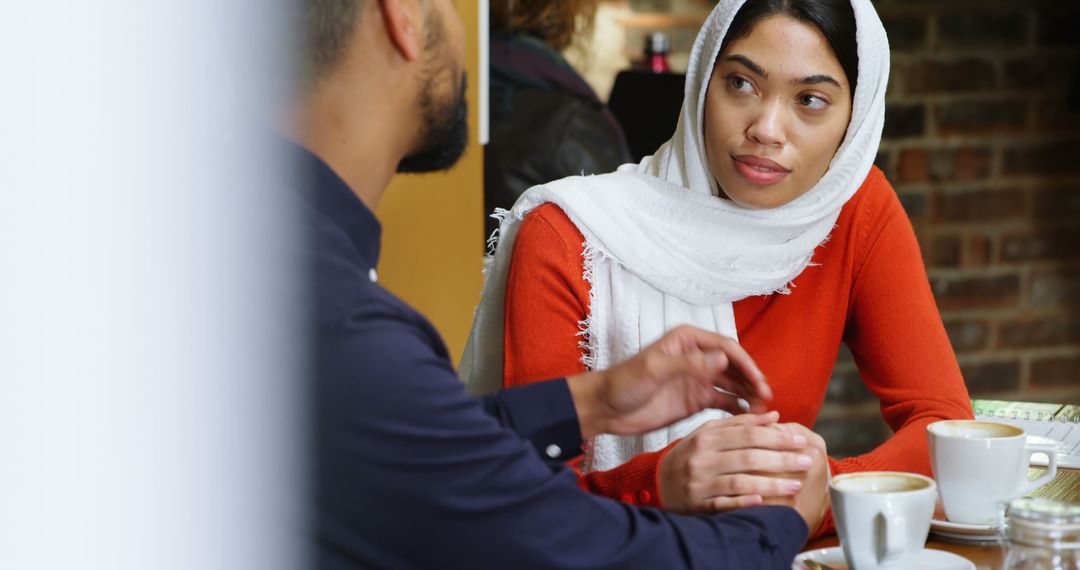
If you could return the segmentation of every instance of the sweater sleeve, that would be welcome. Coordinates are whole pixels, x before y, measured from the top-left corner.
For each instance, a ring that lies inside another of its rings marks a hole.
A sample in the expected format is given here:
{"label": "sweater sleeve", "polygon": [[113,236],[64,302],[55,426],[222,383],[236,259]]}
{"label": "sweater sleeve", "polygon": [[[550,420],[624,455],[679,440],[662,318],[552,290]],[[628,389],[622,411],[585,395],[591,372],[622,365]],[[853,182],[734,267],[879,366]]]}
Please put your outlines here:
{"label": "sweater sleeve", "polygon": [[882,416],[896,434],[868,454],[830,461],[833,474],[869,470],[893,470],[930,474],[926,426],[935,420],[973,418],[969,396],[931,291],[914,231],[891,186],[879,172],[878,191],[872,194],[880,206],[867,209],[869,215],[859,222],[860,255],[855,268],[845,341],[851,349],[864,382],[879,399]]}
{"label": "sweater sleeve", "polygon": [[[505,303],[504,356],[504,387],[520,386],[554,377],[564,377],[583,372],[580,324],[588,315],[590,285],[584,280],[582,260],[584,237],[564,213],[555,204],[545,204],[527,215],[517,233],[507,278]],[[659,465],[671,446],[662,450],[641,454],[613,470],[578,474],[578,485],[591,492],[633,504],[659,506]]]}

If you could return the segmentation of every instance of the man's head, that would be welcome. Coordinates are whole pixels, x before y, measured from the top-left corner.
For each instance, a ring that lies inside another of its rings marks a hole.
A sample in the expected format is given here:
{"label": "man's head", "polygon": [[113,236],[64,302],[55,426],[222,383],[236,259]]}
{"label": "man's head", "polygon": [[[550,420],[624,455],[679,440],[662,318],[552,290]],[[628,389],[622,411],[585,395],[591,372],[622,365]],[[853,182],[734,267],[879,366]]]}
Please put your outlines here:
{"label": "man's head", "polygon": [[[304,91],[347,89],[346,85],[359,83],[365,87],[387,87],[381,100],[355,101],[367,115],[388,112],[388,108],[403,102],[416,127],[397,165],[398,172],[425,172],[449,168],[461,157],[467,144],[467,107],[465,98],[464,29],[451,0],[304,0],[301,76]],[[372,69],[384,70],[388,76],[376,77]],[[389,90],[391,84],[404,87],[405,92]]]}

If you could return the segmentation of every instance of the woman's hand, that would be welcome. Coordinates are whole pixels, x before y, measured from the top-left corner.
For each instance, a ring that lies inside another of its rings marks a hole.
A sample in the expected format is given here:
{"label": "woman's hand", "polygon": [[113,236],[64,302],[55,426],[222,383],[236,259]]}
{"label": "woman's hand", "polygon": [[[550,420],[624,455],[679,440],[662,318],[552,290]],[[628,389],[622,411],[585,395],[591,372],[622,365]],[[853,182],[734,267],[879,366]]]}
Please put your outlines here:
{"label": "woman's hand", "polygon": [[567,378],[584,437],[590,437],[599,433],[634,435],[643,433],[668,425],[707,408],[727,409],[738,412],[737,398],[745,399],[753,410],[762,410],[772,394],[764,376],[752,359],[734,339],[688,326],[682,326],[673,330],[632,358],[607,370],[582,374]]}
{"label": "woman's hand", "polygon": [[791,429],[782,429],[777,423],[779,413],[772,412],[765,414],[745,414],[706,423],[682,440],[665,455],[660,467],[659,498],[666,509],[681,513],[710,513],[756,505],[779,498],[792,502],[805,484],[807,472],[814,466],[813,454],[808,453],[811,447],[807,434]]}

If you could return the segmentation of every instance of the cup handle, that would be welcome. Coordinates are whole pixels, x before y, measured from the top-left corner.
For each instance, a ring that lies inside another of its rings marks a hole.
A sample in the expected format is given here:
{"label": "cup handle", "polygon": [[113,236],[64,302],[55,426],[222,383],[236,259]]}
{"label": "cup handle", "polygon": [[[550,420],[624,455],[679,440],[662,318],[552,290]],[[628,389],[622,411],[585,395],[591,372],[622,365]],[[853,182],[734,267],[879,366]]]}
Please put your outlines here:
{"label": "cup handle", "polygon": [[881,542],[883,552],[879,552],[879,564],[887,565],[895,562],[903,552],[907,541],[905,520],[903,516],[895,513],[890,507],[879,514],[883,522]]}
{"label": "cup handle", "polygon": [[1028,456],[1028,465],[1031,465],[1031,456],[1037,453],[1041,453],[1047,455],[1048,459],[1047,471],[1036,479],[1025,483],[1020,492],[1020,496],[1027,495],[1055,478],[1057,473],[1057,451],[1055,445],[1045,444],[1026,444],[1025,451]]}

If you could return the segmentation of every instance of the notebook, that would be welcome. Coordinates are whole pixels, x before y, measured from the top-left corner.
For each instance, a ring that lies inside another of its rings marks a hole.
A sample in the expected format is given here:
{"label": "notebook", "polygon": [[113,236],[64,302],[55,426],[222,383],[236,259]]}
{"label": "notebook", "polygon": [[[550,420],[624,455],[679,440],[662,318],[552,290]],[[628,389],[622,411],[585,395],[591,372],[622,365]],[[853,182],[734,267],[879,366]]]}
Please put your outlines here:
{"label": "notebook", "polygon": [[[1080,405],[1071,405],[990,400],[981,400],[975,399],[972,403],[976,419],[982,419],[1000,421],[1023,428],[1033,440],[1057,445],[1057,463],[1060,468],[1080,469]],[[1035,465],[1046,465],[1046,460],[1039,454],[1032,458]]]}

